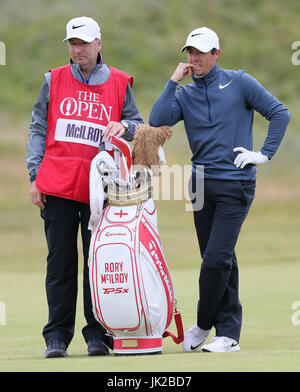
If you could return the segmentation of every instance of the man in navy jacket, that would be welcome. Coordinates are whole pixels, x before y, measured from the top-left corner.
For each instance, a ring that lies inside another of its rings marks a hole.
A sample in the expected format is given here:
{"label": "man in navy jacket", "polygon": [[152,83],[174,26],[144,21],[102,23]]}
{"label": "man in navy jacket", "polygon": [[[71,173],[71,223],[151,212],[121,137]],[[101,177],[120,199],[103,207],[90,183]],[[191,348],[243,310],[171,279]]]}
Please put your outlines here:
{"label": "man in navy jacket", "polygon": [[[186,333],[182,347],[184,351],[194,351],[203,344],[213,327],[216,329],[216,336],[211,343],[202,346],[202,351],[213,352],[239,351],[239,342],[242,320],[242,309],[238,294],[238,269],[235,248],[240,230],[254,198],[256,177],[256,165],[265,163],[275,154],[283,138],[290,116],[288,110],[256,80],[244,71],[225,70],[216,64],[221,52],[217,34],[206,26],[192,31],[188,36],[182,51],[186,50],[187,63],[179,63],[163,91],[155,103],[150,114],[149,122],[151,126],[174,125],[183,119],[192,155],[191,191],[197,196],[192,200],[194,208],[194,221],[203,262],[201,266],[199,281],[199,298],[197,312],[197,321]],[[254,109],[269,121],[269,126],[267,136],[261,149],[257,152],[253,151],[253,121]],[[191,77],[194,82],[185,86],[177,84],[187,77]],[[203,167],[204,169],[204,195],[199,193],[199,181],[203,181]],[[204,197],[203,209],[198,207],[203,204],[198,201]]]}

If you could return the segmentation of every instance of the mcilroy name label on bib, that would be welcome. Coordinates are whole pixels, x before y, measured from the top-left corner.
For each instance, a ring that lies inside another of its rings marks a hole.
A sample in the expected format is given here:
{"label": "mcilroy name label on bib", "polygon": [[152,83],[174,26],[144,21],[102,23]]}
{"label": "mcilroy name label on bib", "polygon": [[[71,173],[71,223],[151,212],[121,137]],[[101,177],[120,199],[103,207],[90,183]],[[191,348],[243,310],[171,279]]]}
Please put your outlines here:
{"label": "mcilroy name label on bib", "polygon": [[56,123],[55,136],[55,140],[59,141],[76,143],[83,144],[91,146],[98,148],[102,138],[101,134],[105,127],[105,126],[88,122],[77,120],[65,119],[59,118]]}

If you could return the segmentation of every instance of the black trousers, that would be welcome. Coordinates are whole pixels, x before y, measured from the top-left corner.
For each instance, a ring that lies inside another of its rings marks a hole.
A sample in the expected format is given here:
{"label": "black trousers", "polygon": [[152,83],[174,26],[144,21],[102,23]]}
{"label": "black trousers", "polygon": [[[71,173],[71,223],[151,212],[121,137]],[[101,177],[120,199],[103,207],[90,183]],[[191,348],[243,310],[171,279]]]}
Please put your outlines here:
{"label": "black trousers", "polygon": [[47,196],[47,201],[46,208],[40,213],[43,219],[48,248],[46,283],[46,290],[49,312],[49,317],[47,325],[43,328],[43,335],[47,346],[52,341],[58,339],[64,341],[68,346],[74,334],[78,284],[78,250],[77,243],[79,228],[81,225],[81,233],[83,252],[84,265],[83,272],[83,287],[84,313],[87,324],[82,330],[86,342],[92,338],[97,338],[103,341],[105,330],[96,320],[93,316],[89,281],[88,260],[90,238],[91,234],[87,227],[90,215],[90,210],[89,205],[71,200],[51,196]]}
{"label": "black trousers", "polygon": [[[247,215],[255,194],[255,181],[248,181],[212,180],[204,179],[203,205],[202,209],[194,208],[194,222],[201,254],[203,261],[201,267],[199,279],[199,298],[197,310],[197,321],[199,328],[208,329],[215,327],[217,336],[227,336],[239,341],[242,322],[242,308],[239,298],[238,264],[235,252],[235,248],[242,225]],[[201,189],[194,174],[192,178],[192,192],[196,193],[196,186]],[[198,200],[193,199],[193,205],[199,207],[201,195],[197,194]]]}

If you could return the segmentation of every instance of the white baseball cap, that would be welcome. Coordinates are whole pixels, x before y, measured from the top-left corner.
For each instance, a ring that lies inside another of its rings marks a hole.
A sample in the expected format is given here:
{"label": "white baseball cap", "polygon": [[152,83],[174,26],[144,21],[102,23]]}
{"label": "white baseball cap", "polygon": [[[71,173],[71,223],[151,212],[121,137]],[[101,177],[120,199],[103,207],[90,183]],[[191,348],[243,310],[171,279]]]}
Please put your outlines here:
{"label": "white baseball cap", "polygon": [[67,23],[66,28],[66,38],[62,41],[64,42],[72,38],[77,38],[87,42],[91,42],[97,38],[101,40],[101,31],[99,26],[97,22],[89,17],[83,16],[81,17],[73,18]]}
{"label": "white baseball cap", "polygon": [[202,27],[194,30],[188,35],[185,46],[181,49],[182,53],[188,46],[194,47],[202,52],[206,53],[213,49],[214,48],[219,49],[219,39],[216,33],[212,30],[206,27]]}

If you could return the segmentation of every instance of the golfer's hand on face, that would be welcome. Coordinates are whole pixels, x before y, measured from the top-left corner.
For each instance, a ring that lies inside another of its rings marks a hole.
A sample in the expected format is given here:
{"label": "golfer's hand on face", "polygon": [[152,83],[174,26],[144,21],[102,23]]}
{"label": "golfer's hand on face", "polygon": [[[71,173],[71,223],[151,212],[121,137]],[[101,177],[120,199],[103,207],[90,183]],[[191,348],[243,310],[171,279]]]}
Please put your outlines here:
{"label": "golfer's hand on face", "polygon": [[105,129],[102,133],[102,136],[107,140],[111,139],[114,136],[121,137],[125,132],[125,128],[120,122],[110,121]]}
{"label": "golfer's hand on face", "polygon": [[31,202],[37,206],[42,210],[45,208],[46,200],[46,195],[42,193],[37,189],[35,181],[31,183],[29,193],[30,198]]}
{"label": "golfer's hand on face", "polygon": [[193,65],[189,63],[179,63],[176,69],[172,75],[170,79],[175,82],[178,83],[178,82],[183,80],[186,76],[191,77],[192,75]]}

